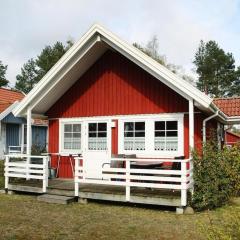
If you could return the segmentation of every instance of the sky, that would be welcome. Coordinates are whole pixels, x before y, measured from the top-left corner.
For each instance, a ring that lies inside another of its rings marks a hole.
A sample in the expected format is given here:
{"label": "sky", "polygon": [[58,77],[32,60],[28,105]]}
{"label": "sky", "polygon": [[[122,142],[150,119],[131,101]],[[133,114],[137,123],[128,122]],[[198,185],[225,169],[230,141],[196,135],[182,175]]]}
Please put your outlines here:
{"label": "sky", "polygon": [[65,42],[69,39],[77,40],[95,23],[99,23],[119,36],[130,43],[137,42],[144,45],[156,34],[159,42],[159,53],[167,57],[167,61],[182,66],[188,74],[192,74],[192,70],[194,66],[192,62],[201,39],[205,41],[214,40],[227,52],[232,52],[235,58],[237,65],[240,65],[240,0],[168,0],[78,0],[0,0],[0,20],[1,24],[0,39],[0,59],[4,64],[8,65],[7,77],[10,82],[10,86],[14,86],[16,79],[16,75],[21,72],[21,67],[31,58],[36,58],[40,53],[44,46],[53,44],[57,41]]}

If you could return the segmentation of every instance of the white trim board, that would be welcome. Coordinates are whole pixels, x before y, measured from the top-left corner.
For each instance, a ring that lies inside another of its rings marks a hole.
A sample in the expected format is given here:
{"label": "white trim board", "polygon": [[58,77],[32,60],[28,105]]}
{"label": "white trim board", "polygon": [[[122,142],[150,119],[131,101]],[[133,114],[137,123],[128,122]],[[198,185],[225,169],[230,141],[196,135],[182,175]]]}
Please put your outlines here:
{"label": "white trim board", "polygon": [[0,121],[13,111],[13,110],[19,103],[20,102],[16,101],[12,104],[6,109],[1,113],[0,114]]}
{"label": "white trim board", "polygon": [[[26,114],[26,109],[30,106],[34,109],[44,98],[54,92],[56,87],[60,88],[61,86],[60,81],[67,75],[77,62],[81,61],[82,58],[86,56],[91,49],[98,44],[98,49],[102,48],[106,49],[108,45],[135,63],[172,89],[188,100],[192,99],[205,109],[209,109],[212,102],[212,99],[181,78],[174,74],[166,68],[149,57],[131,45],[122,40],[115,35],[98,24],[94,24],[90,29],[80,40],[73,45],[69,50],[41,80],[35,87],[23,100],[14,111],[14,114],[18,116],[22,116]],[[47,103],[47,99],[45,99],[46,105]]]}
{"label": "white trim board", "polygon": [[[51,118],[47,119],[50,121],[52,120],[67,121],[71,122],[74,121],[79,121],[88,120],[93,121],[97,119],[110,119],[115,120],[133,118],[137,118],[141,119],[149,118],[153,118],[166,117],[179,116],[186,115],[190,114],[187,112],[182,112],[178,113],[163,113],[145,114],[138,114],[120,115],[101,116],[82,117],[69,117],[55,118]],[[195,114],[201,113],[199,112],[195,112]]]}

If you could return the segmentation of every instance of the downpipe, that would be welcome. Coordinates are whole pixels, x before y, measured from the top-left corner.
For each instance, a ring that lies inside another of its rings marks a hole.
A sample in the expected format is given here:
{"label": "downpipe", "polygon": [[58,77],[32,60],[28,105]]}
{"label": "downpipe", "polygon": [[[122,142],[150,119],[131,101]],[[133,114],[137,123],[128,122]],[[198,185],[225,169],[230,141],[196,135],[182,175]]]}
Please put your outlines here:
{"label": "downpipe", "polygon": [[206,123],[210,120],[216,117],[217,115],[218,117],[219,111],[216,111],[216,113],[203,120],[203,144],[207,143],[206,142]]}

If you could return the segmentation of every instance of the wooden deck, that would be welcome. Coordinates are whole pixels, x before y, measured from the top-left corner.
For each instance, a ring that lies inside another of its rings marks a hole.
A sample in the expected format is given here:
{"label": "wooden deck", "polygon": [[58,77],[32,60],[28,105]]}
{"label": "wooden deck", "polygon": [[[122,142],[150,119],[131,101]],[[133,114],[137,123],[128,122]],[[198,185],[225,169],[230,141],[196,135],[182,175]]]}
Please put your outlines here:
{"label": "wooden deck", "polygon": [[[169,206],[173,206],[177,207],[181,205],[181,200],[180,191],[163,190],[157,189],[141,188],[131,187],[131,197],[129,202],[136,203],[156,205]],[[90,184],[80,184],[79,191],[79,198],[85,199],[104,200],[120,202],[126,202],[125,193],[125,187],[119,186],[102,185]],[[67,196],[74,196],[74,184],[73,180],[65,179],[49,179],[49,185],[47,189],[47,193],[50,194],[60,195]],[[42,194],[41,181],[35,180],[25,181],[27,180],[20,180],[22,181],[12,182],[9,183],[9,190],[14,191],[26,192]]]}

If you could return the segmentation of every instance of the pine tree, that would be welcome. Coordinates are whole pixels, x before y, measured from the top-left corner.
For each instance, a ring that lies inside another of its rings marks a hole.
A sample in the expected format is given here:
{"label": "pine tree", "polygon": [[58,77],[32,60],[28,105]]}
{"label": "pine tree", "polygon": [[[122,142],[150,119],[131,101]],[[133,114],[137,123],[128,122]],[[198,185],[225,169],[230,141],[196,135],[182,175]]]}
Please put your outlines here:
{"label": "pine tree", "polygon": [[16,80],[15,88],[22,91],[27,94],[27,93],[31,91],[31,90],[36,84],[39,80],[39,75],[40,77],[39,71],[36,66],[35,60],[31,59],[26,63],[25,63],[21,69],[21,74],[20,74],[16,76],[17,82]]}
{"label": "pine tree", "polygon": [[49,45],[44,48],[36,59],[30,59],[21,69],[21,74],[20,74],[16,76],[17,82],[16,80],[15,88],[22,91],[26,93],[30,92],[31,90],[44,76],[56,63],[66,52],[73,44],[73,43],[70,39],[65,46],[61,42],[57,42],[52,46]]}
{"label": "pine tree", "polygon": [[3,65],[2,61],[0,61],[0,87],[4,86],[8,86],[7,85],[9,82],[6,78],[5,76],[7,68],[7,65]]}
{"label": "pine tree", "polygon": [[215,41],[210,41],[206,43],[201,41],[198,49],[195,55],[195,58],[193,62],[196,66],[196,71],[199,77],[198,79],[197,86],[200,90],[213,97],[224,97],[233,95],[233,86],[236,79],[235,61],[233,55],[230,53],[225,53],[223,49],[221,49]]}

